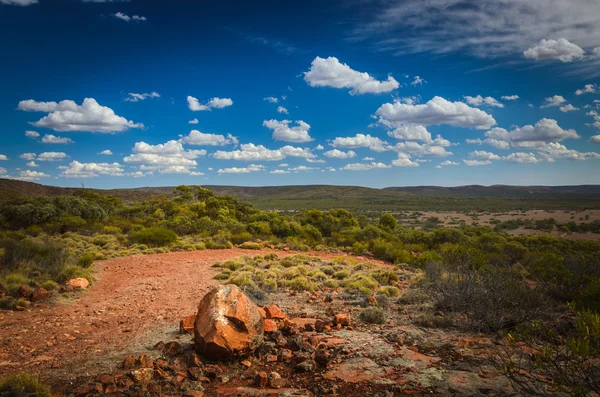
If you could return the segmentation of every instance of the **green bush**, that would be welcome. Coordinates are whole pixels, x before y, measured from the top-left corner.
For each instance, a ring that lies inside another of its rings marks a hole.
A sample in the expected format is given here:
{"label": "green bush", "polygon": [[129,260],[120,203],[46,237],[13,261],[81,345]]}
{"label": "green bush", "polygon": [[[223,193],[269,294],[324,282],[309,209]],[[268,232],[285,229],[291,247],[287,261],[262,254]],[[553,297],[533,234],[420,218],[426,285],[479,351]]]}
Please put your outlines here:
{"label": "green bush", "polygon": [[176,233],[169,229],[158,227],[153,227],[149,228],[145,228],[139,231],[132,233],[131,237],[133,242],[140,244],[145,244],[151,247],[158,247],[169,246],[177,241],[177,237]]}
{"label": "green bush", "polygon": [[95,255],[90,253],[86,253],[79,258],[77,264],[82,267],[86,268],[90,267],[93,263],[95,259]]}
{"label": "green bush", "polygon": [[371,307],[365,309],[360,312],[359,316],[360,320],[366,323],[373,324],[386,324],[386,318],[385,313],[382,309],[378,308]]}
{"label": "green bush", "polygon": [[52,397],[51,389],[36,378],[26,373],[19,373],[21,374],[11,375],[6,377],[0,381],[0,395],[10,397]]}

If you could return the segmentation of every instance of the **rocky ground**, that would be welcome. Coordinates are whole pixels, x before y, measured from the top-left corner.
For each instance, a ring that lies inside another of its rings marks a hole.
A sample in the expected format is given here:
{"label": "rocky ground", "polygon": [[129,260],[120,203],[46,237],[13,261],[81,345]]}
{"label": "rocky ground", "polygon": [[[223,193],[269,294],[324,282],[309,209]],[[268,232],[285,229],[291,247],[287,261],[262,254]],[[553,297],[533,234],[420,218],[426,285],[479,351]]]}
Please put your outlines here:
{"label": "rocky ground", "polygon": [[[212,362],[195,353],[192,334],[180,330],[180,320],[194,314],[201,297],[219,282],[211,279],[220,269],[210,267],[214,262],[227,260],[250,252],[234,249],[219,251],[199,251],[123,258],[97,263],[99,281],[85,292],[56,298],[51,303],[37,304],[23,312],[0,312],[0,376],[25,370],[36,373],[65,395],[109,395],[266,396],[393,396],[398,395],[497,396],[514,395],[507,380],[495,370],[492,362],[498,342],[488,335],[470,334],[454,330],[415,325],[423,313],[424,303],[418,299],[397,302],[392,298],[387,306],[385,325],[365,324],[358,315],[369,302],[344,293],[303,293],[281,292],[268,294],[257,302],[265,309],[265,343],[252,356],[225,362]],[[405,293],[415,273],[407,269],[397,286]],[[435,323],[443,323],[444,313],[436,313]],[[330,259],[339,254],[309,253]],[[251,251],[251,255],[264,255],[267,251]],[[282,258],[292,252],[277,252]],[[190,329],[189,320],[183,328]]]}

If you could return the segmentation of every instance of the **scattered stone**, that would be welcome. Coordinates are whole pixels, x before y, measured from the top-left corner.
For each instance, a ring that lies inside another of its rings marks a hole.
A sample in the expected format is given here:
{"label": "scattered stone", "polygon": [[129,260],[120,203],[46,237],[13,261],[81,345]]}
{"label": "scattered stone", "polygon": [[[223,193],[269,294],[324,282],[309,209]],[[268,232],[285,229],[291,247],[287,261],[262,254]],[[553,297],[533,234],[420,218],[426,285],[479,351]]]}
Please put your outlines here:
{"label": "scattered stone", "polygon": [[141,355],[138,359],[137,361],[138,363],[140,368],[153,368],[153,362],[151,358],[149,356],[145,355]]}
{"label": "scattered stone", "polygon": [[244,360],[240,362],[242,363],[241,364],[248,368],[252,366],[252,363],[248,360]]}
{"label": "scattered stone", "polygon": [[278,327],[276,322],[274,320],[270,319],[265,319],[264,322],[264,332],[267,333],[273,333],[278,331]]}
{"label": "scattered stone", "polygon": [[279,360],[285,362],[291,361],[293,354],[291,350],[287,349],[281,349],[279,353]]}
{"label": "scattered stone", "polygon": [[34,292],[32,288],[27,285],[21,285],[17,291],[17,296],[21,298],[24,298],[28,299],[32,296],[33,292]]}
{"label": "scattered stone", "polygon": [[197,352],[210,359],[219,360],[225,360],[248,356],[264,342],[264,328],[263,319],[255,304],[236,286],[230,284],[218,286],[204,296],[199,305],[194,327],[194,339]]}
{"label": "scattered stone", "polygon": [[267,355],[267,362],[274,362],[278,361],[278,357],[275,355]]}
{"label": "scattered stone", "polygon": [[275,305],[270,305],[272,306],[267,306],[263,309],[265,310],[267,319],[285,319],[286,317],[285,313],[283,313],[279,307]]}
{"label": "scattered stone", "polygon": [[183,334],[193,334],[195,318],[197,316],[194,314],[192,315],[187,316],[181,320],[180,321],[180,333]]}
{"label": "scattered stone", "polygon": [[316,331],[320,333],[324,332],[326,324],[323,320],[317,319],[315,322],[314,327]]}
{"label": "scattered stone", "polygon": [[146,385],[151,381],[153,376],[153,372],[154,372],[152,368],[140,368],[142,369],[135,370],[131,372],[131,376],[134,381],[134,382],[138,383],[142,385]]}
{"label": "scattered stone", "polygon": [[287,380],[283,378],[282,378],[280,374],[276,372],[271,372],[269,375],[269,386],[273,388],[278,389],[285,387],[287,384]]}
{"label": "scattered stone", "polygon": [[334,324],[343,326],[347,326],[351,325],[351,318],[350,314],[336,314],[334,320]]}
{"label": "scattered stone", "polygon": [[47,299],[50,297],[50,293],[45,289],[40,287],[41,288],[38,288],[31,294],[30,299],[33,302],[35,302]]}
{"label": "scattered stone", "polygon": [[203,391],[193,390],[189,390],[182,395],[185,397],[202,397],[204,396],[204,392]]}
{"label": "scattered stone", "polygon": [[311,372],[314,370],[314,366],[313,362],[309,360],[306,360],[296,365],[294,368],[295,371],[301,373]]}
{"label": "scattered stone", "polygon": [[136,361],[134,357],[130,355],[129,355],[124,359],[122,367],[127,370],[133,369],[135,367],[136,363]]}
{"label": "scattered stone", "polygon": [[196,352],[187,350],[185,354],[186,359],[188,367],[201,367],[203,364],[200,357]]}
{"label": "scattered stone", "polygon": [[257,306],[257,308],[264,320],[265,318],[266,320],[267,316],[265,310],[265,309],[259,306]]}
{"label": "scattered stone", "polygon": [[315,356],[314,358],[315,362],[321,366],[322,367],[327,367],[327,366],[329,362],[329,354],[327,350],[323,349],[319,349],[315,352]]}
{"label": "scattered stone", "polygon": [[87,279],[83,278],[75,278],[67,281],[67,286],[69,286],[75,289],[85,289],[89,286],[89,282]]}
{"label": "scattered stone", "polygon": [[169,357],[173,357],[177,355],[181,350],[181,345],[177,342],[173,341],[165,344],[164,349],[163,347],[162,352],[165,356]]}
{"label": "scattered stone", "polygon": [[263,387],[267,386],[268,382],[268,377],[266,373],[267,372],[262,371],[257,373],[256,374],[254,378],[254,384],[259,387]]}

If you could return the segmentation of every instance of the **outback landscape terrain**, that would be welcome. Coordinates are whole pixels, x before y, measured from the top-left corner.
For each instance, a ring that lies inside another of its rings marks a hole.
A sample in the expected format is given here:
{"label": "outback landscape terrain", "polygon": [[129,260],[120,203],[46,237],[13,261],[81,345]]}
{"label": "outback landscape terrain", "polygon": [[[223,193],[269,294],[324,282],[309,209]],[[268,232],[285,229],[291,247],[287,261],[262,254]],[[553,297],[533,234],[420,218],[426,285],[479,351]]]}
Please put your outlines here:
{"label": "outback landscape terrain", "polygon": [[[458,195],[444,188],[414,188],[406,205],[400,200],[386,212],[367,206],[370,199],[354,197],[355,213],[340,207],[325,209],[256,208],[242,200],[260,200],[263,195],[246,191],[263,188],[225,188],[213,190],[197,186],[110,191],[56,188],[24,182],[1,180],[0,293],[0,391],[20,390],[33,395],[135,395],[238,396],[433,395],[456,396],[593,395],[598,392],[600,321],[597,312],[600,295],[599,203],[595,202],[595,187],[536,188],[536,201],[521,209],[521,193],[500,197],[497,189],[469,188],[482,194],[459,193],[457,199],[475,202],[473,209],[415,211],[411,200],[442,203]],[[345,187],[316,187],[317,192],[341,192],[340,204],[350,200]],[[492,194],[502,210],[478,209]],[[239,307],[219,321],[214,313],[228,312]],[[501,188],[505,191],[521,192],[529,188]]]}

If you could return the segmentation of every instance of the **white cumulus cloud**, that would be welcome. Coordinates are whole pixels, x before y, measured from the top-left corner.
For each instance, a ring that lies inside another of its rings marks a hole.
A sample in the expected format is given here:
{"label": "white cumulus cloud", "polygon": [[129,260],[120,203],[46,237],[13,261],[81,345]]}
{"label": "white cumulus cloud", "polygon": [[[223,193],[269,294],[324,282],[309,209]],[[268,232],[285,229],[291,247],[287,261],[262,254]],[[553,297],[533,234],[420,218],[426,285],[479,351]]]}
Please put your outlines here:
{"label": "white cumulus cloud", "polygon": [[210,111],[215,108],[220,109],[234,105],[232,99],[228,98],[224,98],[214,97],[209,100],[204,104],[201,104],[197,98],[188,95],[187,100],[189,109],[193,111]]}
{"label": "white cumulus cloud", "polygon": [[370,93],[376,94],[393,91],[399,87],[399,83],[392,76],[388,76],[387,80],[383,81],[379,81],[365,72],[361,72],[354,70],[346,64],[340,62],[337,58],[333,57],[324,58],[316,57],[312,62],[309,71],[304,73],[304,80],[312,87],[350,88],[350,95],[358,95]]}
{"label": "white cumulus cloud", "polygon": [[388,131],[389,136],[399,140],[401,140],[431,142],[432,138],[430,132],[422,125],[409,124],[407,125],[402,125],[392,130]]}
{"label": "white cumulus cloud", "polygon": [[338,150],[339,149],[334,149],[323,153],[323,155],[330,158],[341,159],[345,159],[352,158],[356,156],[356,154],[354,151],[350,150],[346,152]]}
{"label": "white cumulus cloud", "polygon": [[[43,152],[37,156],[37,160],[40,161],[61,161],[69,157],[63,152]],[[33,160],[31,158],[27,158],[31,160]]]}
{"label": "white cumulus cloud", "polygon": [[25,132],[25,136],[33,139],[37,138],[41,135],[38,132],[29,130]]}
{"label": "white cumulus cloud", "polygon": [[114,111],[108,107],[102,106],[93,98],[85,98],[82,105],[77,105],[73,100],[64,100],[58,103],[54,102],[37,102],[33,100],[29,100],[21,101],[18,106],[18,110],[46,112],[50,114],[31,124],[38,127],[50,128],[56,131],[84,131],[106,133],[122,132],[130,128],[144,128],[143,124],[130,121],[123,117],[116,115]]}
{"label": "white cumulus cloud", "polygon": [[266,168],[265,167],[261,165],[252,164],[247,167],[239,168],[240,167],[235,167],[220,169],[216,172],[219,174],[230,173],[246,173],[262,171]]}
{"label": "white cumulus cloud", "polygon": [[391,168],[391,166],[380,162],[379,163],[375,162],[371,162],[373,163],[357,163],[349,164],[339,169],[341,170],[358,171],[362,171],[374,169],[380,169]]}
{"label": "white cumulus cloud", "polygon": [[502,96],[501,99],[508,101],[515,101],[519,99],[519,95],[509,95],[507,96]]}
{"label": "white cumulus cloud", "polygon": [[123,176],[124,172],[123,166],[118,163],[82,163],[78,161],[72,161],[69,165],[57,167],[62,171],[59,176],[67,178],[89,178],[96,177],[100,175]]}
{"label": "white cumulus cloud", "polygon": [[563,96],[557,95],[553,95],[555,96],[545,98],[545,104],[540,107],[543,108],[560,106],[564,104],[565,104],[566,100]]}
{"label": "white cumulus cloud", "polygon": [[310,136],[309,133],[311,126],[307,123],[301,120],[295,122],[297,126],[290,127],[291,121],[289,120],[284,120],[280,121],[272,119],[273,120],[264,120],[262,125],[272,130],[272,135],[273,139],[282,141],[293,142],[309,142],[313,140]]}
{"label": "white cumulus cloud", "polygon": [[583,89],[577,89],[574,93],[578,96],[585,94],[590,93],[594,94],[600,92],[600,89],[598,85],[594,84],[586,84]]}
{"label": "white cumulus cloud", "polygon": [[146,17],[137,15],[128,16],[128,15],[121,12],[118,12],[112,15],[118,19],[122,20],[126,22],[135,21],[140,22],[145,21],[148,19]]}
{"label": "white cumulus cloud", "polygon": [[279,112],[277,113],[285,114],[289,114],[288,109],[283,106],[278,106],[277,111]]}
{"label": "white cumulus cloud", "polygon": [[231,144],[236,145],[239,143],[238,139],[230,134],[226,136],[218,134],[204,133],[197,130],[192,130],[187,136],[183,137],[180,141],[186,144],[192,145],[203,146],[220,146],[227,145]]}
{"label": "white cumulus cloud", "polygon": [[128,93],[128,95],[125,100],[129,102],[137,102],[142,101],[148,99],[156,98],[160,98],[160,94],[156,92],[153,92],[149,93]]}
{"label": "white cumulus cloud", "polygon": [[113,152],[112,151],[107,149],[108,150],[104,150],[98,153],[98,154],[105,155],[113,155]]}
{"label": "white cumulus cloud", "polygon": [[470,96],[466,96],[464,97],[467,103],[474,106],[480,106],[484,105],[484,104],[489,106],[502,108],[505,106],[504,105],[494,98],[489,96],[487,97],[483,97],[480,95],[478,95],[474,97]]}
{"label": "white cumulus cloud", "polygon": [[339,148],[346,148],[348,149],[364,147],[368,148],[371,150],[378,152],[389,150],[389,146],[387,142],[380,139],[381,138],[374,137],[369,134],[363,134],[359,133],[352,137],[336,137],[330,144],[331,146]]}
{"label": "white cumulus cloud", "polygon": [[537,60],[559,60],[566,63],[584,58],[585,52],[582,48],[575,44],[563,38],[561,38],[557,40],[548,39],[550,40],[543,39],[535,46],[530,48],[523,53],[526,58]]}
{"label": "white cumulus cloud", "polygon": [[163,174],[178,173],[183,173],[188,174],[192,172],[191,170],[197,166],[196,158],[207,155],[206,150],[185,150],[181,142],[172,140],[163,144],[151,145],[144,142],[136,142],[132,151],[133,153],[122,160],[127,163],[139,165],[141,171],[158,171]]}
{"label": "white cumulus cloud", "polygon": [[396,127],[403,124],[434,125],[438,125],[445,124],[454,126],[467,128],[486,129],[490,128],[497,123],[492,116],[479,109],[471,107],[462,102],[451,102],[441,97],[437,96],[424,104],[410,105],[399,102],[383,104],[375,113],[380,119],[381,123],[389,127]]}
{"label": "white cumulus cloud", "polygon": [[287,157],[296,157],[314,159],[316,156],[307,148],[300,148],[287,145],[279,149],[271,150],[262,145],[257,145],[250,143],[246,144],[241,144],[239,150],[229,151],[218,151],[213,154],[213,158],[221,160],[257,161],[276,161],[281,160]]}
{"label": "white cumulus cloud", "polygon": [[61,137],[50,134],[45,134],[41,141],[42,143],[53,144],[68,144],[75,143],[72,139],[64,137]]}

